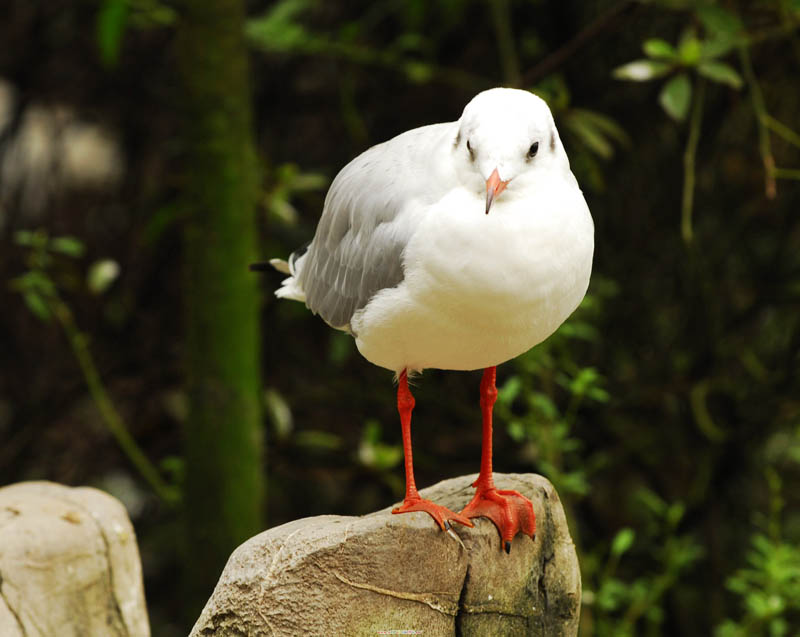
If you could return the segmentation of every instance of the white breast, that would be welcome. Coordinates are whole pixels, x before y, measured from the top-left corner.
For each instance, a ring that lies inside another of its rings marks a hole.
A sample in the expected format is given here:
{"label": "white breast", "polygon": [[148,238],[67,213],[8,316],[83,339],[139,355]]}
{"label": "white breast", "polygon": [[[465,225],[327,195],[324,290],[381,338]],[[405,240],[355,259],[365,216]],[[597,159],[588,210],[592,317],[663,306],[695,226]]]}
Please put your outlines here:
{"label": "white breast", "polygon": [[[567,189],[540,187],[535,198],[516,198],[511,191],[485,215],[480,197],[457,188],[427,210],[408,213],[418,225],[404,253],[405,280],[397,287],[380,291],[351,321],[360,353],[375,364],[392,370],[432,368],[470,370],[499,364],[515,357],[547,338],[578,307],[588,287],[593,251],[593,223],[578,186]],[[558,192],[558,199],[548,194]]]}

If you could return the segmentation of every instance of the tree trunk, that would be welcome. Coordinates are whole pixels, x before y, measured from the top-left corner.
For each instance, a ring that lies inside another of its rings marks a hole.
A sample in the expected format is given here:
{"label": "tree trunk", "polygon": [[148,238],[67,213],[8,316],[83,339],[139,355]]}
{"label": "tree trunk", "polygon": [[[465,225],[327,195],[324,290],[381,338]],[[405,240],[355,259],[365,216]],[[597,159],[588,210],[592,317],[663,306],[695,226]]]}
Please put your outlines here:
{"label": "tree trunk", "polygon": [[185,485],[187,613],[193,613],[208,596],[231,550],[261,528],[263,499],[262,442],[259,366],[258,301],[256,279],[248,273],[247,265],[254,258],[256,233],[254,214],[258,188],[257,165],[253,142],[247,53],[243,39],[244,3],[240,0],[187,0],[182,8],[177,40],[183,122],[185,232],[184,237],[184,298],[186,313],[186,352],[189,416],[185,432],[186,479]]}

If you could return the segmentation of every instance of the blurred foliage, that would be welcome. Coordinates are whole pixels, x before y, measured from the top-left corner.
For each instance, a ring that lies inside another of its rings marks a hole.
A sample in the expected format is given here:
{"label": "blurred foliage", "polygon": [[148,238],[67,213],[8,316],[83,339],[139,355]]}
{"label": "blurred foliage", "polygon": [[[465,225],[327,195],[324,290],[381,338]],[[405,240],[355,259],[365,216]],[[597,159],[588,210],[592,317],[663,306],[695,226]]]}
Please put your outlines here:
{"label": "blurred foliage", "polygon": [[298,222],[298,212],[291,202],[296,195],[304,193],[318,191],[325,188],[328,184],[328,178],[318,173],[302,173],[296,163],[287,163],[276,167],[272,172],[272,178],[273,184],[266,190],[264,200],[264,207],[268,213],[274,216],[276,220],[292,226]]}
{"label": "blurred foliage", "polygon": [[115,67],[118,62],[126,28],[130,26],[141,29],[155,28],[172,25],[177,17],[176,10],[167,4],[156,0],[102,0],[96,19],[96,36],[98,49],[101,62],[107,67]]}
{"label": "blurred foliage", "polygon": [[746,556],[747,566],[736,571],[727,581],[727,588],[740,597],[744,615],[738,620],[725,620],[715,632],[718,637],[736,637],[757,634],[766,634],[777,637],[795,633],[800,611],[800,549],[795,545],[771,540],[762,534],[755,534],[752,540],[752,547]]}
{"label": "blurred foliage", "polygon": [[[55,318],[63,330],[82,373],[91,396],[106,425],[130,461],[162,501],[170,505],[177,504],[179,493],[175,487],[167,484],[134,439],[114,405],[99,374],[90,350],[88,336],[79,330],[70,307],[61,297],[58,284],[50,275],[50,271],[58,265],[59,259],[64,257],[77,259],[83,256],[86,247],[80,240],[71,236],[49,237],[46,231],[18,231],[14,237],[17,245],[28,251],[27,260],[28,271],[11,281],[11,287],[21,294],[29,310],[42,321],[49,322]],[[118,273],[118,265],[112,260],[106,259],[92,264],[87,275],[87,287],[93,294],[98,294],[108,287]]]}
{"label": "blurred foliage", "polygon": [[[580,555],[584,586],[582,635],[794,635],[800,633],[800,496],[800,92],[800,2],[792,0],[507,1],[470,0],[332,3],[315,0],[251,1],[246,33],[252,52],[257,143],[263,167],[259,217],[264,257],[284,256],[312,236],[329,180],[358,152],[408,128],[455,118],[471,95],[494,84],[514,84],[547,98],[596,222],[596,262],[590,293],[577,313],[547,342],[499,369],[494,465],[498,471],[541,471],[558,487]],[[2,291],[0,393],[0,460],[3,483],[32,477],[101,485],[124,499],[138,527],[155,635],[187,634],[176,622],[182,601],[172,585],[178,560],[172,509],[162,505],[85,403],[94,399],[84,374],[75,374],[75,344],[89,343],[98,381],[148,459],[177,485],[185,471],[178,429],[185,417],[179,232],[187,217],[180,204],[171,46],[180,5],[160,0],[107,0],[69,5],[13,0],[13,17],[0,25],[0,74],[20,95],[0,126],[0,167],[23,163],[11,144],[30,104],[66,104],[116,131],[126,152],[127,178],[118,191],[62,193],[43,214],[28,210],[5,171],[0,176],[0,269],[11,287]],[[386,506],[402,496],[401,450],[390,375],[363,362],[349,337],[334,332],[296,303],[277,303],[270,294],[281,278],[277,274],[264,282],[264,401],[268,434],[269,524],[324,513],[360,514]],[[480,442],[478,375],[429,371],[416,381],[415,465],[419,485],[478,470]],[[49,326],[64,307],[70,311],[77,340]]]}
{"label": "blurred foliage", "polygon": [[788,465],[800,466],[800,426],[795,429],[779,433],[764,448],[764,477],[768,490],[768,510],[755,518],[750,548],[745,552],[745,564],[726,579],[726,587],[738,597],[740,609],[737,619],[726,619],[717,628],[716,637],[742,637],[753,634],[764,634],[778,637],[795,634],[800,623],[800,550],[795,529],[787,530],[784,524],[784,472]]}

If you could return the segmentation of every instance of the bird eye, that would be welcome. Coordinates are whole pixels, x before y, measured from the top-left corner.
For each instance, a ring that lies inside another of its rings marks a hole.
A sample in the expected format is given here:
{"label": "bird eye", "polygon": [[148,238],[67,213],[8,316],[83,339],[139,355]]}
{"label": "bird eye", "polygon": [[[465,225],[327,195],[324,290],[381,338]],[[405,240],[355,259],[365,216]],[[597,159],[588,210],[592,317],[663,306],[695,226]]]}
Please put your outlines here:
{"label": "bird eye", "polygon": [[534,157],[537,154],[539,145],[538,141],[533,143],[530,147],[528,151],[527,156],[529,159]]}
{"label": "bird eye", "polygon": [[474,160],[474,151],[470,144],[469,139],[466,143],[466,147],[470,156],[471,159]]}

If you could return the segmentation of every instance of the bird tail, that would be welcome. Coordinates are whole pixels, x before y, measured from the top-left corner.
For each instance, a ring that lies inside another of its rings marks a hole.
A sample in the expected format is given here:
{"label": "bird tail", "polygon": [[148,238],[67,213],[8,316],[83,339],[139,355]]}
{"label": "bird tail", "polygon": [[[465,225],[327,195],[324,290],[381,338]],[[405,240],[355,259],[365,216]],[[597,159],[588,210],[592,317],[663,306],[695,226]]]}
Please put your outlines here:
{"label": "bird tail", "polygon": [[[275,269],[290,276],[282,281],[280,288],[275,291],[275,295],[279,298],[284,298],[304,302],[306,301],[305,293],[301,286],[297,276],[301,269],[307,249],[308,245],[306,245],[291,254],[288,260],[274,258],[269,260],[269,264]],[[256,264],[259,265],[267,265],[265,264]]]}

